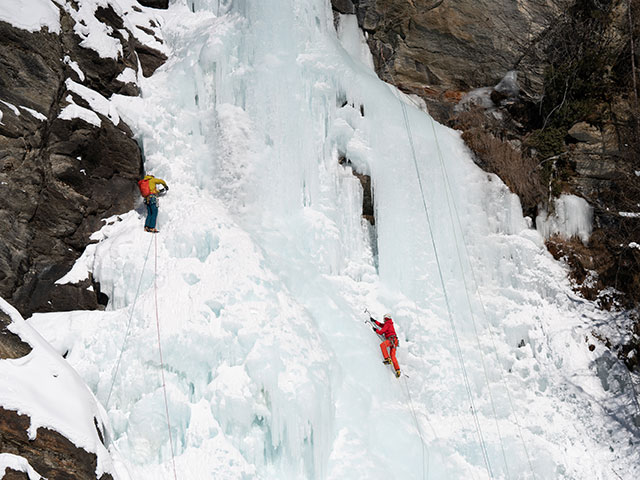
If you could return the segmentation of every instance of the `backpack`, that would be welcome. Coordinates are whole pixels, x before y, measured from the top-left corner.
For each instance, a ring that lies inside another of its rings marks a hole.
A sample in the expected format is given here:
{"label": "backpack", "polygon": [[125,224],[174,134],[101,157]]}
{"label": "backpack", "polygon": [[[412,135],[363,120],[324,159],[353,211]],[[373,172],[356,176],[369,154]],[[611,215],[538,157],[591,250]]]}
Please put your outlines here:
{"label": "backpack", "polygon": [[141,195],[145,198],[149,196],[151,192],[149,184],[149,179],[144,179],[139,181],[138,180],[138,184]]}

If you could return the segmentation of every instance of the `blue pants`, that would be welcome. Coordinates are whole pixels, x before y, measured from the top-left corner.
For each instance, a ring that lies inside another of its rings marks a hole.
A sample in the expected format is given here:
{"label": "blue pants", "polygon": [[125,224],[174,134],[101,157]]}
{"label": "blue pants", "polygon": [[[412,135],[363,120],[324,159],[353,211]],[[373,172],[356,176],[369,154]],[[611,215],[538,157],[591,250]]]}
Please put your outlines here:
{"label": "blue pants", "polygon": [[158,212],[158,203],[156,195],[151,195],[145,199],[145,201],[147,208],[147,216],[145,226],[152,229],[156,227],[156,224]]}

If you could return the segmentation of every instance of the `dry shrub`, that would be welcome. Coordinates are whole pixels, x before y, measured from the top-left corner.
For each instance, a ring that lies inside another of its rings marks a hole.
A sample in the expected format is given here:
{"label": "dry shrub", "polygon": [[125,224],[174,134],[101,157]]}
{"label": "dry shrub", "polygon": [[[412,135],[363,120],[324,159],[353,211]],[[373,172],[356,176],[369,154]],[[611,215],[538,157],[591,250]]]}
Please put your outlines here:
{"label": "dry shrub", "polygon": [[640,258],[640,250],[619,244],[613,249],[615,241],[611,237],[608,230],[598,229],[593,233],[588,246],[583,245],[579,239],[565,239],[555,236],[546,241],[547,247],[554,257],[565,262],[568,266],[575,291],[587,299],[593,301],[601,308],[607,310],[617,310],[626,308],[634,322],[633,326],[620,344],[612,345],[608,338],[595,330],[591,333],[608,348],[612,349],[627,366],[629,370],[640,372],[640,311],[638,307],[638,294],[640,290],[640,276],[637,269]]}
{"label": "dry shrub", "polygon": [[[596,301],[601,308],[608,309],[615,305],[625,308],[632,309],[640,304],[640,271],[638,267],[640,260],[640,250],[631,246],[628,240],[620,242],[621,235],[616,227],[608,226],[607,229],[595,228],[586,247],[579,239],[564,239],[555,235],[546,242],[548,249],[553,256],[566,262],[570,269],[570,276],[574,283],[575,290],[588,300]],[[612,286],[613,290],[607,288]]]}
{"label": "dry shrub", "polygon": [[615,260],[613,256],[603,243],[601,236],[602,231],[596,231],[592,237],[589,245],[585,246],[580,239],[576,238],[567,239],[554,235],[546,241],[547,250],[557,259],[564,261],[569,268],[569,275],[573,282],[575,290],[586,299],[598,302],[600,307],[608,310],[617,302],[617,298],[601,295],[608,285],[605,281],[611,269],[615,267]]}
{"label": "dry shrub", "polygon": [[463,130],[462,138],[475,155],[477,163],[485,170],[498,175],[513,193],[517,194],[520,198],[525,215],[534,216],[539,203],[546,198],[546,190],[542,183],[540,174],[535,160],[522,152],[506,140],[501,138],[495,133],[498,129],[497,121],[485,115],[481,109],[477,108],[461,113],[455,118],[454,127]]}

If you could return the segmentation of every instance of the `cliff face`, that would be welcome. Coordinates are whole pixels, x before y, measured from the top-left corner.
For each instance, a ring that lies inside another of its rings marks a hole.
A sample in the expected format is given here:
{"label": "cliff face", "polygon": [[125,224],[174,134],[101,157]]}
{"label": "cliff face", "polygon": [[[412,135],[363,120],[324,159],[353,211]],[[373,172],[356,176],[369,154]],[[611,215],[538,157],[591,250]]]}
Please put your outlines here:
{"label": "cliff face", "polygon": [[[96,309],[101,301],[98,288],[90,279],[77,286],[53,284],[67,272],[89,242],[89,235],[100,228],[102,219],[130,210],[136,198],[136,181],[142,170],[142,160],[140,150],[128,126],[108,109],[111,95],[139,95],[136,79],[139,59],[145,75],[150,75],[164,60],[163,54],[143,42],[125,26],[126,15],[135,11],[118,13],[110,3],[96,9],[92,17],[98,23],[90,28],[104,28],[121,50],[116,58],[105,57],[95,50],[87,47],[87,37],[82,34],[84,19],[79,16],[85,5],[69,2],[60,8],[60,33],[51,33],[45,28],[38,32],[31,32],[0,21],[0,112],[0,232],[0,295],[10,301],[26,316],[37,311]],[[152,37],[157,25],[136,25]]]}
{"label": "cliff face", "polygon": [[506,72],[518,66],[522,84],[538,94],[541,90],[544,65],[529,62],[526,53],[537,41],[558,11],[558,0],[548,0],[541,2],[516,2],[505,0],[450,1],[446,0],[336,0],[333,7],[342,13],[356,13],[360,27],[368,34],[368,41],[374,56],[377,71],[384,80],[393,81],[404,89],[424,94],[463,91],[480,86],[496,84]]}
{"label": "cliff face", "polygon": [[[53,1],[50,7],[59,9],[59,18],[53,15],[54,28],[44,27],[38,31],[0,20],[0,216],[0,296],[14,305],[25,317],[35,312],[100,308],[107,300],[90,278],[76,285],[55,285],[56,281],[68,271],[90,241],[90,235],[102,226],[102,220],[131,209],[138,197],[136,182],[142,171],[141,151],[130,130],[109,102],[113,95],[137,96],[140,92],[137,82],[139,75],[150,75],[165,59],[153,14],[136,5],[124,12],[118,3],[107,0],[103,2],[71,1]],[[33,419],[14,405],[0,406],[0,453],[15,460],[14,468],[8,467],[2,478],[34,478],[36,474],[48,479],[109,480],[111,473],[98,473],[98,454],[79,447],[58,431],[44,426],[32,429]],[[28,366],[44,349],[36,350],[13,331],[25,322],[20,318],[11,318],[0,309],[0,363],[29,356],[30,360],[20,363]],[[77,421],[104,444],[104,427],[93,417]],[[44,384],[26,387],[24,399],[37,390],[43,404],[52,394]],[[146,3],[166,8],[166,0]],[[62,359],[52,358],[50,364],[65,363]],[[25,385],[12,385],[14,392]]]}

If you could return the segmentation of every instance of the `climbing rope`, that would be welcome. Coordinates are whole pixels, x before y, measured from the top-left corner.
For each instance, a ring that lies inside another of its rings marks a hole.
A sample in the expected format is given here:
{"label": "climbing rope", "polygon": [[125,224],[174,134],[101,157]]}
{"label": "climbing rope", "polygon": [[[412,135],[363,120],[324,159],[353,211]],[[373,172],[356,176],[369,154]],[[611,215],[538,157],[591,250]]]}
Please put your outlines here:
{"label": "climbing rope", "polygon": [[159,314],[157,290],[157,262],[158,258],[157,251],[157,235],[154,233],[154,251],[155,255],[154,270],[154,296],[156,325],[161,375],[167,424],[168,428],[169,440],[171,451],[174,480],[177,480],[177,474],[175,460],[175,454],[173,445],[172,434],[169,411],[167,392],[164,371],[165,370],[164,365],[161,344]]}
{"label": "climbing rope", "polygon": [[[440,260],[436,246],[432,227],[421,177],[418,166],[416,153],[405,103],[398,95],[398,100],[401,106],[405,126],[410,146],[419,186],[432,246],[438,269],[439,276],[448,313],[448,317],[464,382],[465,387],[469,402],[485,465],[489,477],[493,479],[493,475],[486,445],[475,406],[471,388],[462,353],[459,340],[453,319],[452,311],[445,284]],[[390,74],[394,84],[397,84],[393,74],[390,70]],[[383,55],[383,60],[386,64],[386,60]]]}
{"label": "climbing rope", "polygon": [[469,402],[485,465],[489,477],[493,479],[493,474],[486,445],[482,431],[474,402],[470,383],[464,361],[457,332],[453,318],[452,311],[443,275],[440,258],[437,250],[429,213],[421,177],[419,170],[414,144],[405,103],[399,97],[398,99],[402,110],[405,126],[408,136],[412,156],[415,168],[428,227],[431,242],[436,262],[438,268],[439,276],[448,313],[448,317],[450,324],[457,354]]}
{"label": "climbing rope", "polygon": [[[452,191],[443,159],[433,119],[431,117],[431,124],[437,150],[440,165],[446,185],[446,196],[447,204],[454,240],[458,262],[464,286],[465,295],[468,307],[479,354],[480,354],[481,364],[487,387],[488,394],[498,436],[507,479],[510,475],[502,436],[495,406],[495,402],[491,388],[483,350],[480,342],[479,335],[469,291],[460,250],[458,238],[456,231],[456,227],[451,211],[455,212],[458,222],[458,226],[462,233],[462,227],[457,208],[453,199]],[[466,244],[463,240],[469,266],[472,267]]]}
{"label": "climbing rope", "polygon": [[[510,477],[503,441],[497,417],[493,396],[491,391],[483,353],[480,345],[478,332],[469,295],[469,291],[463,267],[454,224],[452,225],[458,258],[465,286],[465,290],[475,334],[482,360],[482,366],[490,397],[490,401],[500,442],[503,460],[507,477]],[[451,220],[453,224],[452,206],[456,216],[458,227],[462,233],[462,226],[456,205],[451,194],[451,184],[444,163],[433,118],[430,117],[434,137],[437,149],[440,166],[447,186],[447,200]],[[535,480],[536,477],[529,453],[522,434],[522,430],[509,388],[504,377],[503,372],[499,369],[501,380],[506,390],[510,405],[530,470]],[[426,212],[427,210],[419,171],[417,166],[416,155],[406,109],[404,102],[400,101],[402,108],[405,123],[422,195]],[[463,233],[463,243],[465,251],[472,274],[475,290],[482,308],[484,319],[488,318],[483,300],[480,294],[478,284],[468,250]],[[490,336],[496,359],[499,362],[493,331],[489,328]]]}
{"label": "climbing rope", "polygon": [[[422,447],[422,459],[423,475],[423,479],[429,478],[429,470],[430,466],[429,455],[429,451],[424,438],[413,404],[409,389],[406,374],[404,377],[403,375],[405,391],[413,418],[416,426],[417,431],[421,441]],[[425,457],[426,459],[426,470],[425,467]]]}
{"label": "climbing rope", "polygon": [[125,334],[118,358],[113,370],[111,383],[108,395],[105,404],[105,409],[107,408],[111,397],[123,355],[131,329],[133,314],[137,300],[139,296],[143,277],[147,265],[152,243],[154,244],[154,298],[156,325],[162,384],[166,417],[171,451],[173,472],[174,480],[177,480],[177,474],[169,411],[168,400],[164,370],[164,364],[161,345],[159,314],[157,290],[157,264],[158,260],[157,249],[157,236],[153,234],[148,246],[135,295],[130,311]]}
{"label": "climbing rope", "polygon": [[[447,171],[445,167],[442,153],[435,128],[435,123],[432,117],[430,116],[431,125],[436,145],[440,166],[447,188],[447,201],[449,208],[449,212],[454,211],[458,227],[463,237],[462,243],[472,276],[474,287],[474,292],[477,296],[480,304],[485,321],[489,324],[486,308],[481,294],[479,289],[479,285],[468,249],[467,243],[465,239],[458,209],[451,193],[451,185]],[[484,360],[484,355],[480,346],[478,333],[474,316],[463,266],[454,225],[451,226],[456,237],[456,249],[465,287],[465,292],[482,361],[482,365],[490,396],[491,404],[501,444],[502,453],[507,474],[509,476],[506,457],[498,423],[492,394],[489,386],[489,382]],[[536,477],[528,450],[522,434],[522,431],[518,417],[507,382],[501,369],[498,369],[502,384],[505,388],[511,409],[528,464],[534,480]],[[497,363],[500,364],[494,333],[489,325],[488,329]],[[453,225],[453,216],[450,217]]]}
{"label": "climbing rope", "polygon": [[140,276],[135,296],[131,307],[126,330],[122,345],[120,349],[119,355],[111,376],[112,379],[109,391],[105,404],[105,409],[107,409],[112,393],[119,369],[122,358],[131,329],[132,319],[136,303],[139,296],[142,281],[149,255],[153,238],[152,238],[149,243]]}

